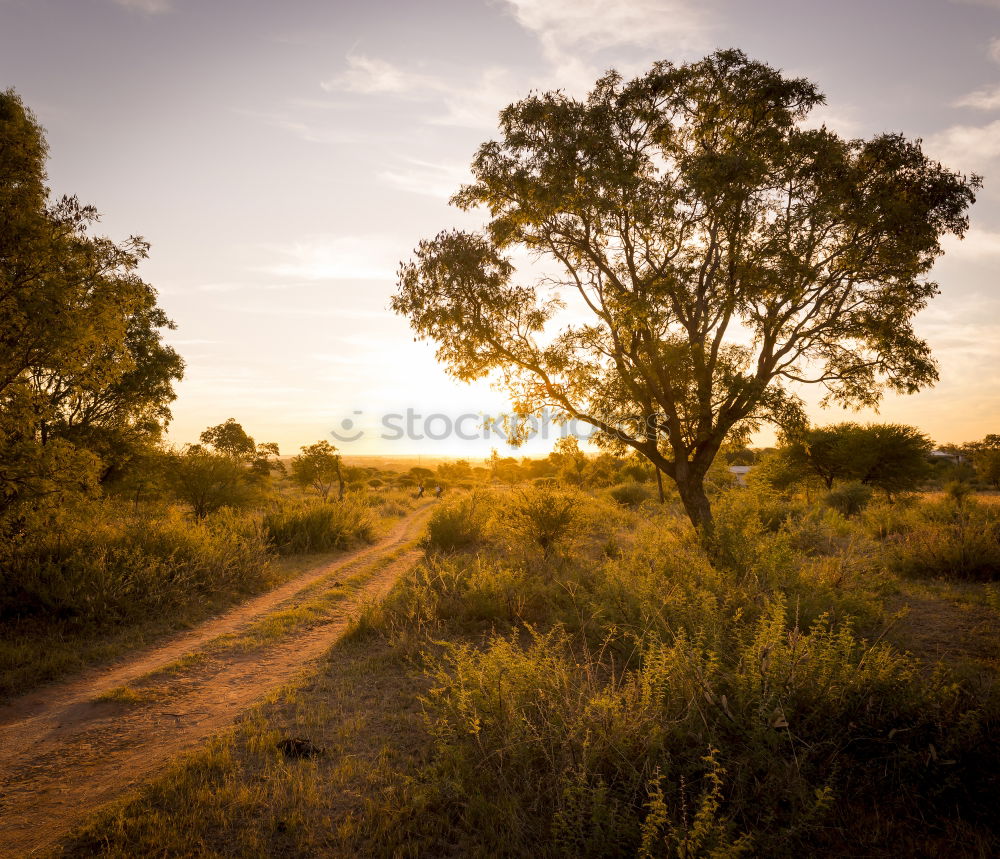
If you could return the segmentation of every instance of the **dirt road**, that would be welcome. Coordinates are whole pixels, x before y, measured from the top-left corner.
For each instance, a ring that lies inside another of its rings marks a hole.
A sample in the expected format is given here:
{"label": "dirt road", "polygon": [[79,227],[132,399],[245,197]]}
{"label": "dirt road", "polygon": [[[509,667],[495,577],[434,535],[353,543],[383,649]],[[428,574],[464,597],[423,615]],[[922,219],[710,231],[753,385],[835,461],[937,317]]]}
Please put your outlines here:
{"label": "dirt road", "polygon": [[[147,780],[179,753],[197,746],[268,692],[288,682],[325,651],[344,631],[350,618],[363,602],[384,596],[396,579],[421,557],[416,543],[431,509],[429,505],[400,521],[388,536],[375,545],[347,554],[333,563],[312,569],[286,584],[188,632],[104,670],[92,670],[63,683],[43,688],[0,708],[0,857],[37,856],[98,808]],[[220,635],[238,634],[295,605],[318,588],[349,577],[361,586],[333,606],[320,622],[297,629],[250,653],[237,648],[215,652],[174,676],[162,676],[156,700],[143,702],[99,701],[100,696],[195,653]]]}

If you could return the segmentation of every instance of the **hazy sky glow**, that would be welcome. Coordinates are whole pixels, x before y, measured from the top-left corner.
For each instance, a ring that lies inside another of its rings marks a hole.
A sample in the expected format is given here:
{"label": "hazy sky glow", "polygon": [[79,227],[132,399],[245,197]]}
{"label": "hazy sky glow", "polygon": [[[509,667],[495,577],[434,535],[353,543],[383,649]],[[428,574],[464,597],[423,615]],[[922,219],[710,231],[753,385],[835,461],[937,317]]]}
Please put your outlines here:
{"label": "hazy sky glow", "polygon": [[[740,47],[752,57],[816,81],[829,100],[818,119],[848,136],[900,130],[953,168],[985,176],[967,240],[953,243],[934,272],[943,292],[917,322],[940,362],[941,382],[918,396],[886,398],[881,418],[918,425],[939,442],[970,440],[1000,429],[1000,292],[995,275],[1000,259],[1000,0],[890,0],[725,2],[709,0],[322,0],[0,0],[0,88],[15,86],[49,132],[51,188],[98,205],[108,235],[143,234],[154,246],[144,272],[179,328],[168,337],[187,361],[169,437],[177,443],[194,440],[202,428],[233,416],[260,440],[277,440],[285,453],[337,431],[363,438],[340,445],[347,452],[487,454],[495,442],[381,440],[380,415],[500,412],[506,400],[487,386],[460,386],[435,363],[432,344],[414,343],[406,323],[387,311],[397,265],[418,242],[449,226],[474,226],[482,219],[448,207],[477,146],[495,133],[496,111],[535,88],[562,88],[580,96],[607,67],[638,74],[656,59],[689,60],[720,47]],[[844,413],[815,411],[819,423],[841,419]],[[427,429],[440,436],[445,421]]]}

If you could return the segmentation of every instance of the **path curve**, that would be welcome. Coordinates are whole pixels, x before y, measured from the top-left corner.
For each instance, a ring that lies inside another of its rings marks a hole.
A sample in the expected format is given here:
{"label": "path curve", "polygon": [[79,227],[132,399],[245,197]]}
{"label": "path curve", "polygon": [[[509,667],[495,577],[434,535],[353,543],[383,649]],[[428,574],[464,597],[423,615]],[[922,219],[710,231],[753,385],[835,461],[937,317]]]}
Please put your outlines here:
{"label": "path curve", "polygon": [[[0,858],[38,855],[99,808],[147,780],[179,753],[192,749],[223,728],[266,693],[289,682],[339,638],[362,603],[383,597],[398,578],[422,556],[415,543],[430,513],[430,504],[400,521],[382,541],[314,569],[195,628],[107,669],[90,669],[68,681],[45,687],[0,707]],[[372,570],[359,590],[336,605],[326,619],[260,651],[227,653],[172,681],[168,700],[132,707],[94,698],[170,663],[220,635],[239,632],[286,605],[323,578],[362,575]]]}

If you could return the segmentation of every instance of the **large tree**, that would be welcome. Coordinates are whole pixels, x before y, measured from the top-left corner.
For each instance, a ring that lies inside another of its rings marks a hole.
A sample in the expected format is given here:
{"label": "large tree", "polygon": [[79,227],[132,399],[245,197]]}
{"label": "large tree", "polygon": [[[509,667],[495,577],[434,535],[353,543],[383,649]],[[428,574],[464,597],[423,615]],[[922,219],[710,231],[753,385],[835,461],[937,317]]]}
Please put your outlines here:
{"label": "large tree", "polygon": [[[437,342],[439,359],[461,380],[493,376],[510,391],[517,414],[536,414],[544,408],[594,425],[600,443],[635,450],[675,481],[690,519],[699,528],[711,530],[711,511],[703,480],[724,441],[767,421],[788,421],[802,412],[791,384],[820,383],[828,398],[849,405],[874,405],[885,388],[910,393],[936,380],[935,363],[911,321],[939,288],[926,278],[947,233],[963,235],[978,179],[964,177],[925,157],[919,144],[894,133],[848,141],[825,127],[807,128],[803,120],[824,98],[810,81],[792,78],[731,49],[690,64],[656,63],[647,74],[628,82],[610,71],[583,102],[559,91],[531,95],[501,111],[499,139],[483,144],[472,162],[473,181],[452,198],[460,208],[486,207],[492,216],[484,232],[449,231],[420,243],[412,260],[402,264],[393,308],[408,317],[417,336]],[[508,251],[525,250],[546,266],[535,276],[518,281]]]}
{"label": "large tree", "polygon": [[51,200],[45,173],[47,150],[43,129],[13,90],[0,91],[0,464],[0,513],[23,502],[59,496],[89,485],[123,457],[123,447],[156,438],[169,416],[173,380],[180,378],[183,365],[176,353],[161,341],[160,330],[171,324],[156,303],[156,292],[136,272],[149,247],[139,236],[118,243],[87,231],[99,220],[96,210],[72,197]]}

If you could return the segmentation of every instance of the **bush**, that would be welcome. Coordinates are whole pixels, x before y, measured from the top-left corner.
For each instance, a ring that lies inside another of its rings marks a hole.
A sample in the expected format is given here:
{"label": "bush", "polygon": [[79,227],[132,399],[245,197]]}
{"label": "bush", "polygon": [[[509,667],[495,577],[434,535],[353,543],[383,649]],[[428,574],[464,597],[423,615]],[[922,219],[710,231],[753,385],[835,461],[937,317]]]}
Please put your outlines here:
{"label": "bush", "polygon": [[552,485],[543,484],[533,486],[515,493],[513,498],[503,511],[501,519],[505,531],[517,540],[541,551],[543,557],[548,558],[558,549],[568,548],[580,534],[583,526],[583,507],[587,498],[579,492],[564,490]]}
{"label": "bush", "polygon": [[106,503],[71,511],[50,528],[35,522],[18,541],[4,544],[0,566],[0,619],[31,617],[103,624],[119,623],[190,603],[215,593],[251,591],[260,587],[268,580],[269,553],[266,536],[257,519],[225,509],[194,523],[169,508],[152,514],[131,515],[126,508]]}
{"label": "bush", "polygon": [[858,515],[870,502],[872,495],[871,488],[858,482],[848,482],[835,487],[828,492],[824,498],[825,503],[845,516],[850,517]]}
{"label": "bush", "polygon": [[639,483],[626,483],[615,487],[609,490],[610,496],[620,505],[633,508],[638,507],[653,498],[653,494],[650,489]]}
{"label": "bush", "polygon": [[[633,641],[639,663],[623,671],[608,648],[589,650],[560,628],[514,636],[494,636],[482,647],[447,644],[431,666],[433,682],[426,704],[437,752],[435,782],[469,798],[456,808],[466,829],[501,854],[634,855],[653,837],[730,851],[703,855],[736,855],[752,846],[756,855],[801,855],[825,844],[830,853],[830,834],[857,826],[857,811],[875,806],[904,833],[907,819],[945,813],[959,797],[979,816],[990,815],[989,803],[976,798],[995,780],[996,752],[980,749],[982,731],[969,728],[980,717],[950,684],[923,676],[915,663],[882,645],[870,646],[856,638],[849,627],[821,618],[809,629],[800,628],[783,600],[775,599],[753,624],[737,625],[725,651],[707,647],[697,632],[678,628],[669,642],[647,634]],[[971,781],[948,777],[959,761]]]}
{"label": "bush", "polygon": [[929,505],[920,524],[886,541],[883,558],[888,569],[905,577],[944,577],[983,581],[1000,579],[1000,519],[983,506],[974,506],[966,500],[961,508],[936,508]]}
{"label": "bush", "polygon": [[424,544],[428,550],[450,552],[468,548],[480,541],[486,513],[485,508],[487,497],[480,493],[453,500],[436,508],[432,514],[428,524],[428,529]]}
{"label": "bush", "polygon": [[270,544],[283,554],[322,552],[344,548],[357,540],[372,541],[375,535],[375,522],[369,508],[359,500],[347,499],[336,503],[302,503],[281,508],[263,515],[263,526]]}

